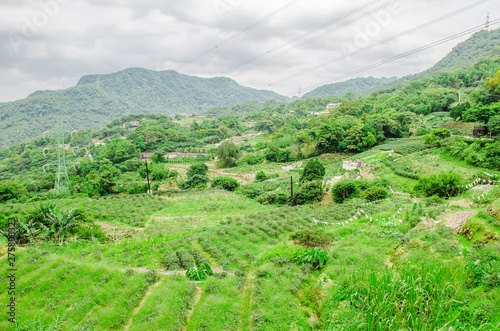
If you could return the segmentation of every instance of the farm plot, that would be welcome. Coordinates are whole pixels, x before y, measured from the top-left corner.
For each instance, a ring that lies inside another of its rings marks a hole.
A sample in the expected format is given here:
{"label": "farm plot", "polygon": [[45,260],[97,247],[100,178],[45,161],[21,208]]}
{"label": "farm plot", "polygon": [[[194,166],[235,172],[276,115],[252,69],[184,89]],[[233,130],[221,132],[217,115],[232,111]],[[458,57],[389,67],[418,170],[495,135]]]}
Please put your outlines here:
{"label": "farm plot", "polygon": [[64,199],[18,204],[0,204],[0,214],[4,214],[7,216],[16,216],[28,214],[36,209],[42,204],[53,204],[63,212],[67,212],[72,209],[81,209],[90,217],[102,222],[122,223],[137,227],[143,227],[149,216],[154,213],[170,205],[168,201],[145,194],[140,195],[121,195],[98,198],[94,199],[86,198]]}
{"label": "farm plot", "polygon": [[262,205],[254,201],[240,195],[221,190],[207,190],[200,194],[192,194],[188,196],[178,196],[174,199],[165,199],[169,202],[169,206],[153,215],[147,229],[141,233],[140,237],[145,236],[162,237],[177,236],[220,223],[225,218],[244,214],[261,210],[266,210],[272,207]]}

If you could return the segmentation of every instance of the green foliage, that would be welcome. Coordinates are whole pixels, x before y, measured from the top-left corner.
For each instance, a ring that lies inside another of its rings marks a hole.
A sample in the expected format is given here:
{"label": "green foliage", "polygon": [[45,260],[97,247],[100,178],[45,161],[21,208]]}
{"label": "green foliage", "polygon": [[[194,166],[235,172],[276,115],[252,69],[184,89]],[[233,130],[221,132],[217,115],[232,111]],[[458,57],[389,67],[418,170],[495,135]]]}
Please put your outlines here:
{"label": "green foliage", "polygon": [[330,244],[333,239],[332,235],[325,232],[324,228],[318,227],[311,227],[313,228],[308,228],[301,230],[296,231],[290,234],[289,238],[294,241],[298,241],[300,244],[311,247],[318,246],[322,246]]}
{"label": "green foliage", "polygon": [[363,191],[362,196],[364,197],[363,198],[369,201],[375,201],[385,199],[387,198],[389,193],[385,188],[377,186],[373,186]]}
{"label": "green foliage", "polygon": [[491,130],[492,134],[500,134],[500,114],[498,115],[492,116],[488,121],[487,125],[489,130],[490,132]]}
{"label": "green foliage", "polygon": [[201,163],[195,163],[190,166],[187,172],[187,177],[189,178],[195,175],[206,176],[206,175],[208,171],[208,167],[205,163],[199,162]]}
{"label": "green foliage", "polygon": [[224,142],[219,146],[217,150],[216,155],[218,159],[216,163],[217,168],[225,168],[234,167],[236,164],[236,162],[240,156],[240,149],[232,142]]}
{"label": "green foliage", "polygon": [[181,263],[178,256],[177,256],[176,252],[172,251],[165,251],[162,256],[162,258],[163,264],[166,270],[180,270],[181,268]]}
{"label": "green foliage", "polygon": [[26,193],[26,190],[22,187],[16,183],[12,181],[7,181],[9,182],[0,182],[0,202],[4,202],[12,199],[16,199],[20,197],[23,193]]}
{"label": "green foliage", "polygon": [[275,146],[272,146],[265,150],[265,157],[268,162],[289,162],[291,159],[291,152],[289,149],[279,148]]}
{"label": "green foliage", "polygon": [[306,264],[310,264],[313,269],[319,269],[323,268],[325,264],[329,261],[329,252],[323,247],[312,247],[306,249],[303,251],[297,252],[294,256],[294,260],[300,265]]}
{"label": "green foliage", "polygon": [[338,203],[341,203],[350,198],[354,196],[358,191],[358,189],[355,181],[351,180],[346,180],[344,179],[338,182],[332,187],[331,192],[333,200]]}
{"label": "green foliage", "polygon": [[445,139],[446,138],[451,137],[451,131],[447,129],[441,128],[437,129],[433,129],[430,134],[424,136],[424,140],[425,144],[440,147],[441,145],[441,140]]}
{"label": "green foliage", "polygon": [[215,187],[219,187],[224,189],[228,191],[232,191],[236,190],[239,186],[239,183],[234,179],[230,177],[215,177],[212,181],[212,182],[211,186],[215,188]]}
{"label": "green foliage", "polygon": [[268,179],[267,175],[262,170],[260,171],[256,174],[255,179],[256,182],[260,182],[264,181]]}
{"label": "green foliage", "polygon": [[325,193],[325,187],[321,181],[316,180],[314,181],[308,181],[301,183],[298,190],[294,195],[294,203],[299,205],[312,203],[315,202],[322,201]]}
{"label": "green foliage", "polygon": [[421,177],[418,182],[414,188],[415,191],[422,194],[426,196],[432,196],[434,195],[442,197],[450,197],[458,195],[460,191],[459,185],[461,185],[461,177],[459,174],[452,171],[442,172],[439,174],[433,174],[426,176]]}
{"label": "green foliage", "polygon": [[407,165],[403,163],[399,162],[395,162],[391,159],[385,159],[381,160],[381,162],[392,170],[398,175],[404,177],[417,180],[421,177],[420,176],[414,173],[413,169]]}
{"label": "green foliage", "polygon": [[201,188],[206,188],[207,184],[210,180],[205,176],[198,175],[194,175],[181,184],[179,187],[184,190],[188,189]]}
{"label": "green foliage", "polygon": [[496,102],[498,103],[493,103],[489,105],[484,105],[480,103],[473,106],[469,109],[463,112],[463,120],[467,122],[480,122],[486,124],[491,118],[495,116],[500,115],[500,103]]}
{"label": "green foliage", "polygon": [[483,286],[489,288],[500,286],[500,253],[498,249],[486,249],[483,247],[479,246],[474,248],[470,251],[465,249],[466,268],[469,278],[469,286]]}
{"label": "green foliage", "polygon": [[205,263],[200,267],[196,267],[196,265],[192,268],[187,269],[186,272],[186,277],[193,281],[202,281],[207,279],[208,277],[213,275],[213,272],[209,264]]}
{"label": "green foliage", "polygon": [[323,180],[323,179],[325,175],[325,168],[321,162],[318,159],[314,158],[308,161],[300,177],[300,182],[308,181]]}

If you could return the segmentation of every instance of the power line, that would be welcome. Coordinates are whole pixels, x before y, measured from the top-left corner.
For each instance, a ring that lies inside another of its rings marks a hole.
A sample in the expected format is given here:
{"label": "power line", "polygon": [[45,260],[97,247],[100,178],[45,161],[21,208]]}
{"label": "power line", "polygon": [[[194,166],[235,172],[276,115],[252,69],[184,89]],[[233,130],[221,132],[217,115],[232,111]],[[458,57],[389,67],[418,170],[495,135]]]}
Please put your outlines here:
{"label": "power line", "polygon": [[185,66],[190,64],[194,62],[208,54],[216,50],[223,45],[236,38],[245,32],[250,30],[258,25],[274,16],[291,6],[300,0],[294,0],[265,16],[241,30],[241,31],[235,33],[226,39],[203,52],[198,55],[185,63],[182,64],[175,69],[177,71]]}
{"label": "power line", "polygon": [[[479,31],[485,27],[481,23],[481,25],[461,32],[432,43],[426,45],[384,60],[374,63],[362,68],[353,71],[319,83],[308,87],[303,90],[310,91],[318,87],[337,81],[341,80],[361,72],[384,65],[386,64],[417,53],[453,40],[469,34],[475,32]],[[498,19],[491,21],[490,25],[494,25],[500,23],[500,19]]]}
{"label": "power line", "polygon": [[[291,39],[273,48],[238,65],[231,68],[226,74],[230,74],[255,62],[260,59],[265,57],[287,46],[290,46],[297,42],[299,42],[293,46],[297,47],[305,45],[316,41],[332,33],[340,30],[364,18],[372,15],[375,13],[385,9],[401,1],[402,0],[392,0],[375,8],[370,9],[369,11],[345,22],[340,23],[345,19],[352,15],[357,13],[382,0],[375,0],[347,13],[313,29],[313,30]],[[293,49],[285,49],[271,56],[270,59],[259,61],[258,63],[236,73],[236,76],[268,61],[287,54],[295,50]],[[339,24],[339,25],[320,34],[315,36],[313,34],[334,24]],[[312,37],[308,39],[309,35]]]}
{"label": "power line", "polygon": [[278,84],[282,82],[301,75],[307,72],[323,67],[328,64],[333,63],[346,57],[354,55],[362,51],[365,51],[374,47],[388,42],[398,38],[399,37],[416,31],[427,27],[434,24],[450,18],[474,8],[491,1],[492,0],[481,0],[472,4],[447,14],[434,19],[410,29],[399,33],[391,37],[385,39],[375,44],[362,48],[360,48],[348,54],[345,54],[332,60],[329,60],[313,67],[306,69],[294,74],[269,84],[268,86],[272,86]]}

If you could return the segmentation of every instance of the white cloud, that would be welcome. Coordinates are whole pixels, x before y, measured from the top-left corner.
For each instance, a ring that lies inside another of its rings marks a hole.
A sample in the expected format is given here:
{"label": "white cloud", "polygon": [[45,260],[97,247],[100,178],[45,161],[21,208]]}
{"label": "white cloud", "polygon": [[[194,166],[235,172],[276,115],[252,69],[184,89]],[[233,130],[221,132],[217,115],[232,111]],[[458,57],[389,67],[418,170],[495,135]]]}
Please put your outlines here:
{"label": "white cloud", "polygon": [[[488,10],[492,18],[500,17],[500,10],[493,1],[424,29],[402,36],[383,45],[371,46],[393,35],[472,3],[466,0],[420,0],[416,1],[402,0],[400,10],[389,14],[378,13],[348,24],[353,19],[390,0],[380,1],[324,29],[315,29],[369,2],[360,0],[350,1],[305,0],[272,2],[263,0],[245,1],[240,0],[182,1],[145,0],[140,2],[129,0],[20,0],[7,4],[0,4],[0,102],[23,98],[38,89],[57,89],[73,86],[83,74],[114,72],[132,66],[159,70],[178,69],[182,73],[207,77],[227,75],[241,84],[257,88],[270,88],[279,93],[292,94],[300,86],[307,87],[440,39],[484,22]],[[363,72],[358,75],[401,76],[425,70],[441,59],[457,43],[467,38],[462,38],[391,64]],[[372,46],[346,58],[345,47]],[[317,41],[306,43],[297,38],[307,33]],[[264,20],[258,21],[280,8],[284,9]],[[240,32],[253,24],[253,28]]]}

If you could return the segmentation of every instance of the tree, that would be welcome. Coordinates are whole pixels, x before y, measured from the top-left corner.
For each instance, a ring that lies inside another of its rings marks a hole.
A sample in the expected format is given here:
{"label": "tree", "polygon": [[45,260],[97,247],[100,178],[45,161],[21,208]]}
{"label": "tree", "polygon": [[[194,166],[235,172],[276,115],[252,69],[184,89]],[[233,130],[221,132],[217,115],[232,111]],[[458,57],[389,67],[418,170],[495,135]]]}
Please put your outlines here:
{"label": "tree", "polygon": [[488,122],[488,128],[492,133],[493,134],[500,134],[500,115],[495,115],[490,118]]}
{"label": "tree", "polygon": [[306,165],[300,177],[300,182],[318,180],[322,180],[325,175],[325,169],[322,163],[317,159],[310,159]]}
{"label": "tree", "polygon": [[195,163],[191,165],[187,172],[187,177],[189,178],[195,175],[205,176],[206,175],[208,171],[208,167],[205,163],[199,162],[200,163]]}
{"label": "tree", "polygon": [[235,166],[237,161],[240,156],[240,151],[239,147],[232,142],[223,142],[217,150],[216,155],[218,159],[216,163],[217,168],[227,168]]}
{"label": "tree", "polygon": [[238,189],[239,184],[236,180],[230,177],[217,177],[212,180],[212,188],[219,187],[229,191],[234,191],[237,187]]}
{"label": "tree", "polygon": [[206,188],[209,181],[209,179],[205,176],[195,174],[186,181],[180,185],[180,188],[184,190],[186,189],[197,188]]}

